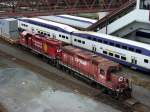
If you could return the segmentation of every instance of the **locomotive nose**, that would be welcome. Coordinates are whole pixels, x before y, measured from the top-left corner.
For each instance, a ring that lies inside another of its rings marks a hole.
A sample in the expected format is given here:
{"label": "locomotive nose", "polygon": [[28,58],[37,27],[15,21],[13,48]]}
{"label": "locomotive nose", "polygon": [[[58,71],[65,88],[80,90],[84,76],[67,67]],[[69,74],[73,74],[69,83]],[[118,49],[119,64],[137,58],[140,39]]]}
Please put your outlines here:
{"label": "locomotive nose", "polygon": [[121,75],[118,79],[118,85],[120,89],[124,89],[129,88],[129,83],[128,79],[122,76]]}

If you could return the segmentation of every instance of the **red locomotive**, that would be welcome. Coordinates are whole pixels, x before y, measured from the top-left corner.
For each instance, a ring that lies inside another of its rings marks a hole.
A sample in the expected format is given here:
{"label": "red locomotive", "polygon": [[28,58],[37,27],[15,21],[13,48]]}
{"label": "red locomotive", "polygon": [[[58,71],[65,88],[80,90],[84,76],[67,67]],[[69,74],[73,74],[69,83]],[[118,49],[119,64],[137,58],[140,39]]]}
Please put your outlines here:
{"label": "red locomotive", "polygon": [[115,96],[125,96],[130,97],[131,95],[131,88],[130,88],[128,79],[123,76],[116,74],[119,70],[120,72],[121,67],[119,64],[109,60],[90,52],[65,44],[65,43],[55,39],[51,39],[37,34],[33,35],[25,31],[21,34],[21,37],[19,43],[21,45],[32,50],[48,59],[55,64],[61,68],[64,68],[68,70],[85,78],[89,79],[94,82],[102,86]]}

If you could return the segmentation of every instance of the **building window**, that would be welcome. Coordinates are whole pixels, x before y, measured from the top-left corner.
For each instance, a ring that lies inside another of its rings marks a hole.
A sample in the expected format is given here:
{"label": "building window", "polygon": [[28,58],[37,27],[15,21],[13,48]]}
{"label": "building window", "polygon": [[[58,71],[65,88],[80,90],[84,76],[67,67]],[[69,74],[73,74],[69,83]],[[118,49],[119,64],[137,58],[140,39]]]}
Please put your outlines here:
{"label": "building window", "polygon": [[148,59],[144,59],[145,64],[146,63],[149,63],[149,60]]}

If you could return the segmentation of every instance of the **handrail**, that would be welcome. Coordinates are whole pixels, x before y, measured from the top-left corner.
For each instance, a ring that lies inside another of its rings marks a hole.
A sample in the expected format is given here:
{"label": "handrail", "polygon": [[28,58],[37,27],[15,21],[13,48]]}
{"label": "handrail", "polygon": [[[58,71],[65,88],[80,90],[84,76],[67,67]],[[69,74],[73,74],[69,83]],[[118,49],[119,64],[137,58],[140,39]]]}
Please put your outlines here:
{"label": "handrail", "polygon": [[119,17],[118,16],[126,11],[130,11],[133,10],[133,9],[136,4],[136,0],[131,0],[127,2],[122,6],[112,12],[103,18],[92,25],[87,28],[86,30],[88,30],[97,31],[95,30],[99,27],[103,28],[102,27],[109,24],[113,22],[113,21],[110,22],[111,19],[112,21],[115,17]]}

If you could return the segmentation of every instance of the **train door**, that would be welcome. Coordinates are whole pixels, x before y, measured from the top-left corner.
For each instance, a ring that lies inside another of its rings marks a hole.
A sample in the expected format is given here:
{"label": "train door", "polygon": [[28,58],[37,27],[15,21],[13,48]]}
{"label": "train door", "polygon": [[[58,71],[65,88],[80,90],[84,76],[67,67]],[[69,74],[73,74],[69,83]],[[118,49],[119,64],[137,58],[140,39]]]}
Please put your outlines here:
{"label": "train door", "polygon": [[56,34],[54,32],[52,35],[53,40],[54,39],[56,39]]}
{"label": "train door", "polygon": [[32,33],[35,33],[35,31],[33,27],[31,29]]}
{"label": "train door", "polygon": [[96,46],[94,44],[92,47],[92,51],[95,52],[97,51]]}
{"label": "train door", "polygon": [[137,60],[136,57],[131,57],[131,63],[133,64],[137,64]]}

